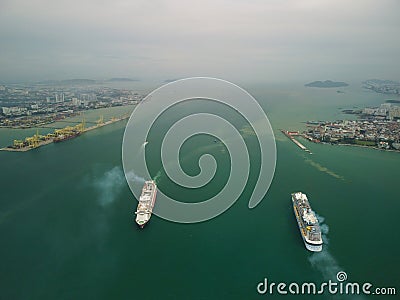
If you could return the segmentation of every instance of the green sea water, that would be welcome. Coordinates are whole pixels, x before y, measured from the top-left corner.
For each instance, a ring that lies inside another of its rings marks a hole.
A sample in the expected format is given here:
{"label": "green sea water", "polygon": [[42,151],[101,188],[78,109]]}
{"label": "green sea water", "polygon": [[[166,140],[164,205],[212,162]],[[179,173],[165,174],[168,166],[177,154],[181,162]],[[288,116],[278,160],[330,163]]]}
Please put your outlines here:
{"label": "green sea water", "polygon": [[[126,120],[87,133],[77,138],[24,153],[0,152],[0,238],[0,299],[292,299],[287,295],[258,295],[256,286],[267,277],[269,282],[321,282],[335,279],[337,271],[345,271],[352,282],[370,282],[376,287],[396,287],[400,293],[400,240],[398,220],[400,205],[398,189],[400,154],[364,148],[314,144],[302,141],[314,154],[304,152],[280,133],[279,129],[301,129],[305,127],[304,121],[349,118],[341,113],[341,109],[381,104],[387,97],[349,86],[342,95],[331,89],[308,89],[301,86],[268,86],[251,85],[243,87],[253,94],[267,113],[275,133],[277,145],[277,163],[275,177],[265,199],[254,209],[248,209],[248,200],[258,172],[260,158],[255,137],[246,131],[245,139],[251,153],[250,179],[243,194],[231,208],[216,218],[202,223],[187,225],[169,222],[154,216],[144,230],[139,230],[133,220],[137,203],[127,185],[122,171],[121,146]],[[240,128],[246,126],[245,121],[230,110],[203,102],[194,102],[178,106],[166,113],[153,128],[146,151],[152,175],[158,177],[160,189],[185,201],[201,201],[218,192],[228,179],[229,161],[224,145],[205,135],[193,137],[183,145],[181,156],[182,169],[193,176],[199,171],[197,162],[202,153],[212,153],[218,162],[218,170],[214,181],[198,191],[183,190],[168,180],[159,163],[159,143],[167,126],[189,112],[210,110],[224,116]],[[290,192],[302,191],[308,194],[312,206],[321,218],[325,244],[323,252],[314,254],[306,250],[300,236],[291,206]],[[380,299],[379,296],[326,295],[292,296],[297,299]],[[0,146],[7,146],[16,134],[23,136],[27,132],[5,129],[0,131]],[[395,300],[399,296],[381,297]],[[99,118],[94,111],[93,119]]]}

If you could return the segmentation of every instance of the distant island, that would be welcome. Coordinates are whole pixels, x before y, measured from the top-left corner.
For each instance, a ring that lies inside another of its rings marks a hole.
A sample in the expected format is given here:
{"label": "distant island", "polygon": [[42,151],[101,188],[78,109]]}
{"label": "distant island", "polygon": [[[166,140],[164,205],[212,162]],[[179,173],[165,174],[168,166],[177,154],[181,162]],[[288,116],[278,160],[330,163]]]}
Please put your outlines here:
{"label": "distant island", "polygon": [[344,82],[335,82],[330,80],[326,80],[324,81],[316,81],[309,83],[305,84],[306,87],[310,87],[325,88],[344,87],[348,86],[348,84]]}

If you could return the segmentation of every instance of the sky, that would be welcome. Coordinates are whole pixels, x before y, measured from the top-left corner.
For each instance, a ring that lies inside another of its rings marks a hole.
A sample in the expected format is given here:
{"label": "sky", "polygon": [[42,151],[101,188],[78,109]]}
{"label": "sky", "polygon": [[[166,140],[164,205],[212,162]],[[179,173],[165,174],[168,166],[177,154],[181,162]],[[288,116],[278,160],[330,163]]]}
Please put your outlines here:
{"label": "sky", "polygon": [[343,81],[360,81],[371,78],[400,80],[400,1],[396,0],[252,0],[205,0],[199,1],[165,0],[0,0],[0,81],[8,82],[79,78],[104,79],[114,77],[126,77],[144,80],[181,78],[195,76],[209,76],[232,80],[263,82],[304,81],[329,79]]}

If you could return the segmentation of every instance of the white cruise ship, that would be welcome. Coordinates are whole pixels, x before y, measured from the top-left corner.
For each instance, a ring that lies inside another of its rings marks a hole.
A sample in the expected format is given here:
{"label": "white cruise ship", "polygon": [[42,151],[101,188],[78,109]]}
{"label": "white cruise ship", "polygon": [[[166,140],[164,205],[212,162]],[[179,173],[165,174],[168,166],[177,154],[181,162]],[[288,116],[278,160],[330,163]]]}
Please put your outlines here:
{"label": "white cruise ship", "polygon": [[136,223],[142,228],[144,227],[146,223],[150,220],[152,213],[153,208],[156,200],[157,187],[154,181],[146,181],[142,190],[141,197],[140,195],[139,201],[136,212],[135,211],[136,217]]}
{"label": "white cruise ship", "polygon": [[302,238],[307,249],[311,251],[317,252],[322,251],[322,244],[323,244],[320,227],[319,223],[314,211],[312,210],[308,200],[306,194],[301,192],[297,192],[292,194],[293,209],[295,214]]}

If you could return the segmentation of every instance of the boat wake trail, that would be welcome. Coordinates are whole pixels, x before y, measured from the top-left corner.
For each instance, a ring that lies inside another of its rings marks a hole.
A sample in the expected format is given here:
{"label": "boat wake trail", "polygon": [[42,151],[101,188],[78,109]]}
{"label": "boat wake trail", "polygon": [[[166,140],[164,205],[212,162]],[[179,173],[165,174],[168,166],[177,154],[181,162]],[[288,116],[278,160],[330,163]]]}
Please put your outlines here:
{"label": "boat wake trail", "polygon": [[95,187],[98,194],[98,201],[100,205],[105,206],[115,201],[116,198],[120,192],[121,188],[125,182],[124,173],[120,167],[114,167],[114,168],[104,173],[98,180],[94,181],[93,186]]}
{"label": "boat wake trail", "polygon": [[117,166],[110,170],[106,171],[101,177],[93,182],[93,186],[94,186],[98,194],[98,201],[100,205],[105,206],[115,201],[120,193],[122,188],[127,180],[133,183],[143,185],[146,180],[133,172],[126,173],[126,180],[124,174],[121,167]]}
{"label": "boat wake trail", "polygon": [[156,175],[153,179],[157,185],[158,183],[159,185],[161,175],[161,171],[158,171]]}
{"label": "boat wake trail", "polygon": [[[325,218],[317,214],[316,215],[320,225],[322,237],[324,243],[322,252],[315,252],[307,258],[308,259],[312,267],[321,273],[324,281],[330,280],[335,281],[339,272],[345,271],[343,267],[340,266],[334,256],[330,253],[329,248],[329,240],[328,235],[329,231],[329,227],[325,222],[324,224]],[[360,300],[365,298],[360,295],[351,295],[351,299],[355,299]],[[345,297],[345,295],[333,295],[331,299],[341,299],[341,296]],[[349,297],[344,299],[350,299]]]}
{"label": "boat wake trail", "polygon": [[336,260],[329,251],[329,238],[328,240],[329,227],[325,222],[324,224],[325,218],[317,214],[316,215],[320,224],[323,242],[324,242],[323,249],[321,252],[315,252],[308,258],[313,268],[317,269],[318,271],[322,273],[324,280],[330,280],[328,279],[334,280],[338,272],[343,270],[338,264]]}
{"label": "boat wake trail", "polygon": [[126,177],[129,182],[134,182],[132,183],[143,185],[145,183],[145,179],[142,177],[136,174],[132,171],[126,173]]}

